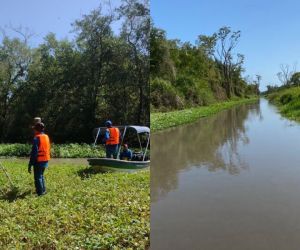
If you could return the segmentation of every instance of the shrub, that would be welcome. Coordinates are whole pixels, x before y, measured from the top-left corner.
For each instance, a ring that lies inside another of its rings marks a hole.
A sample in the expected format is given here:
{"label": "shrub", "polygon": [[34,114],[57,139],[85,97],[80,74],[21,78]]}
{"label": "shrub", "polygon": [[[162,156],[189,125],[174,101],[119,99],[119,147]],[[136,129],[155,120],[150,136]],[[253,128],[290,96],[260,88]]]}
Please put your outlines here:
{"label": "shrub", "polygon": [[4,156],[11,157],[13,156],[18,157],[25,157],[29,156],[31,149],[31,145],[29,144],[21,144],[15,143],[17,144],[0,144],[0,156]]}
{"label": "shrub", "polygon": [[270,94],[267,96],[270,101],[279,106],[279,109],[281,113],[282,114],[286,117],[287,117],[291,119],[299,121],[300,119],[300,88],[298,87],[290,87],[282,86],[284,87],[278,88],[277,92]]}
{"label": "shrub", "polygon": [[[88,144],[80,144],[75,143],[71,144],[52,144],[51,149],[51,157],[56,158],[79,158],[96,157],[100,157],[104,156],[105,152],[104,147],[100,145],[101,146],[94,147]],[[0,144],[0,157],[29,157],[31,150],[31,144]]]}
{"label": "shrub", "polygon": [[292,94],[288,93],[287,94],[283,94],[280,98],[280,103],[284,105],[292,101],[293,97]]}
{"label": "shrub", "polygon": [[184,76],[179,76],[177,80],[176,81],[176,87],[184,97],[186,102],[189,106],[193,106],[198,105],[205,106],[215,102],[215,100],[212,92],[207,83],[203,80],[195,79],[193,77],[182,75]]}
{"label": "shrub", "polygon": [[165,107],[169,109],[178,109],[183,108],[184,104],[184,103],[178,92],[174,86],[168,81],[158,78],[156,78],[150,81],[151,97],[151,105],[156,109],[160,109],[161,107]]}

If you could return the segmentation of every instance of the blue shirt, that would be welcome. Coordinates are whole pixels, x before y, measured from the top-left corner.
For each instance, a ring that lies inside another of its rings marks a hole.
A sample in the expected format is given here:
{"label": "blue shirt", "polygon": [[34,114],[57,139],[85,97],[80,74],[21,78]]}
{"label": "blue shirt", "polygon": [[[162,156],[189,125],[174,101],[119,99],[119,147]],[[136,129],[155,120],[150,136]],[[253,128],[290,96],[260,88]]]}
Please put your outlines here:
{"label": "blue shirt", "polygon": [[105,141],[106,141],[110,138],[110,134],[108,128],[105,132]]}
{"label": "blue shirt", "polygon": [[126,158],[131,159],[132,157],[132,151],[129,149],[125,150],[123,150],[120,154],[120,159],[123,160],[121,159]]}

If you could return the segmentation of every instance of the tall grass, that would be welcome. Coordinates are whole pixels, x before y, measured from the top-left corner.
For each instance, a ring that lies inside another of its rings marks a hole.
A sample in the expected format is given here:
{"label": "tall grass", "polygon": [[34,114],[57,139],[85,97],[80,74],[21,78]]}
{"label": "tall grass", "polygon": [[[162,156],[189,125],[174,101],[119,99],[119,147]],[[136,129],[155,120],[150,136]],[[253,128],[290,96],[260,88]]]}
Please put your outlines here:
{"label": "tall grass", "polygon": [[288,118],[298,121],[300,121],[300,88],[298,87],[291,87],[293,88],[284,89],[271,94],[266,97],[273,103],[279,107],[279,110],[282,115]]}

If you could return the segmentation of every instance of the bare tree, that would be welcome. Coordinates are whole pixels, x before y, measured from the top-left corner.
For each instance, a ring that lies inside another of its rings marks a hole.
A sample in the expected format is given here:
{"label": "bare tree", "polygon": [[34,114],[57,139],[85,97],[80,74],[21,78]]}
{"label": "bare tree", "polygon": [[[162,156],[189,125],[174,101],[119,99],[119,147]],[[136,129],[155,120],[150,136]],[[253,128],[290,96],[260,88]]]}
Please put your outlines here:
{"label": "bare tree", "polygon": [[256,74],[255,86],[256,90],[255,88],[256,92],[256,94],[259,95],[259,87],[261,82],[262,76],[258,74]]}
{"label": "bare tree", "polygon": [[260,83],[260,82],[262,78],[262,76],[258,74],[256,74],[256,81],[259,85]]}
{"label": "bare tree", "polygon": [[222,70],[223,75],[225,80],[223,84],[226,90],[227,96],[230,98],[233,92],[232,80],[232,75],[235,69],[240,68],[244,60],[244,56],[240,54],[237,54],[235,63],[234,60],[234,54],[233,52],[238,43],[241,33],[240,31],[231,31],[229,27],[222,27],[216,35],[217,39],[217,47],[215,55],[215,60],[221,64]]}
{"label": "bare tree", "polygon": [[[2,35],[2,39],[4,39],[10,37],[17,38],[21,40],[24,44],[28,45],[29,40],[34,36],[36,36],[36,35],[32,30],[27,27],[23,27],[22,25],[16,26],[9,24],[10,25],[6,25],[3,27],[0,26],[0,34]],[[12,34],[13,33],[15,34]]]}
{"label": "bare tree", "polygon": [[294,63],[292,68],[289,64],[281,64],[280,67],[280,72],[277,73],[277,76],[282,85],[289,85],[291,81],[290,82],[291,78],[296,71],[297,63]]}

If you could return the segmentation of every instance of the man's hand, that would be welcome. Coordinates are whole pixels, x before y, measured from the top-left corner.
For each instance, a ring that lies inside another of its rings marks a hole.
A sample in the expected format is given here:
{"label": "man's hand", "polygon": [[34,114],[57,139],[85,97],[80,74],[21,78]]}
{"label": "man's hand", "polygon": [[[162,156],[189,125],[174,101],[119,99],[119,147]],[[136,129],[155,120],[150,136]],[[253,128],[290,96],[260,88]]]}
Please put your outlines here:
{"label": "man's hand", "polygon": [[31,165],[28,165],[28,173],[31,174]]}

